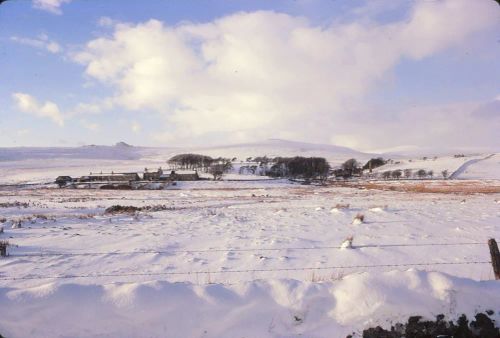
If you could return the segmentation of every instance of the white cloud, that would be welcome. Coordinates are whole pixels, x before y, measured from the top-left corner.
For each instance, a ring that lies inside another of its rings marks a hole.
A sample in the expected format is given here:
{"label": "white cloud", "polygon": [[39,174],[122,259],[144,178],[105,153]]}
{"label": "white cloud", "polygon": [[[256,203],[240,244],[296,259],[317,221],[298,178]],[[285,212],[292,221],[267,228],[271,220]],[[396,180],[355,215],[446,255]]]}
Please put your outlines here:
{"label": "white cloud", "polygon": [[27,128],[22,128],[24,129],[20,129],[16,131],[16,134],[19,136],[25,136],[31,134],[31,130]]}
{"label": "white cloud", "polygon": [[43,104],[40,104],[35,98],[28,94],[22,93],[13,93],[12,96],[16,104],[18,109],[23,112],[32,114],[39,117],[49,118],[55,123],[62,127],[64,124],[64,120],[60,111],[57,105],[53,102],[47,101]]}
{"label": "white cloud", "polygon": [[52,40],[50,40],[46,34],[40,34],[37,38],[33,39],[29,38],[25,38],[16,36],[12,36],[10,39],[15,42],[24,45],[30,46],[38,49],[42,49],[50,52],[51,53],[58,53],[62,51],[62,47],[56,42]]}
{"label": "white cloud", "polygon": [[81,118],[80,123],[84,128],[89,130],[92,131],[97,131],[100,129],[100,125],[99,124],[94,122],[90,122],[84,119],[82,119]]}
{"label": "white cloud", "polygon": [[349,23],[334,23],[326,27],[315,26],[303,18],[272,12],[237,13],[205,24],[184,23],[173,27],[153,19],[139,24],[114,24],[114,35],[89,41],[84,49],[73,56],[74,60],[85,66],[87,75],[115,89],[115,95],[108,100],[114,105],[137,111],[151,110],[164,115],[168,123],[175,131],[165,135],[169,138],[188,139],[201,136],[243,138],[251,139],[257,135],[275,136],[278,132],[298,139],[331,140],[337,132],[345,142],[354,143],[353,135],[340,129],[355,125],[349,112],[363,107],[359,103],[402,59],[419,60],[463,43],[475,33],[498,25],[498,12],[495,3],[485,1],[449,0],[447,1],[416,1],[409,17],[397,22],[378,24],[365,20]]}
{"label": "white cloud", "polygon": [[[368,128],[363,131],[363,135],[358,135],[357,139],[362,149],[371,150],[377,147],[389,147],[394,146],[394,137],[408,144],[412,144],[431,147],[458,147],[489,146],[498,147],[500,123],[499,119],[490,119],[483,121],[475,115],[478,106],[478,102],[460,102],[435,105],[425,105],[407,108],[399,111],[392,120],[388,120],[381,122],[373,121],[374,128]],[[381,141],[374,146],[373,140]]]}
{"label": "white cloud", "polygon": [[141,132],[142,128],[141,124],[136,121],[132,121],[132,124],[131,122],[130,127],[133,133],[137,133],[136,134]]}
{"label": "white cloud", "polygon": [[71,113],[71,115],[81,115],[94,114],[98,114],[102,112],[102,105],[95,103],[78,103],[74,108]]}
{"label": "white cloud", "polygon": [[46,11],[55,14],[59,15],[63,13],[62,12],[60,8],[64,3],[69,3],[73,0],[33,0],[32,3],[34,8]]}
{"label": "white cloud", "polygon": [[108,27],[112,26],[117,23],[116,21],[108,17],[103,16],[105,17],[100,17],[98,21],[98,25],[104,27]]}

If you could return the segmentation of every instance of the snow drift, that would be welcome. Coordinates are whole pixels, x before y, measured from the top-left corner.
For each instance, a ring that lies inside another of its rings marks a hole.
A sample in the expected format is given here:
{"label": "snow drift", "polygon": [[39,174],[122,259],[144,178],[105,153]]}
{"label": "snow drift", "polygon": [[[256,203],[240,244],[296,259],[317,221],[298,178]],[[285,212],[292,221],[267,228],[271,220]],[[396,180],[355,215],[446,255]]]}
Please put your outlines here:
{"label": "snow drift", "polygon": [[498,322],[500,298],[500,283],[493,281],[477,281],[453,277],[443,273],[409,270],[404,272],[366,273],[351,275],[335,282],[311,283],[288,280],[255,281],[230,285],[195,285],[187,283],[152,282],[97,285],[65,284],[51,283],[28,289],[0,288],[0,333],[10,337],[219,337],[321,337],[342,337],[372,325],[390,326],[389,321],[404,321],[410,315],[422,315],[432,319],[439,313],[454,320],[461,314],[472,315],[476,312],[493,309]]}

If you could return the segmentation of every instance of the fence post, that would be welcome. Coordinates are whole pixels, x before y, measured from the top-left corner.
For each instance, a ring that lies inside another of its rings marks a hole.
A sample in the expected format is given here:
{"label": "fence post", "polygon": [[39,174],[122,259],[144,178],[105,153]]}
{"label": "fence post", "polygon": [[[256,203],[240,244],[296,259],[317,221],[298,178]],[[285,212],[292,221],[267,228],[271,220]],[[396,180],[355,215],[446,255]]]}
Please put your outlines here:
{"label": "fence post", "polygon": [[491,261],[496,280],[500,280],[500,254],[499,249],[497,243],[495,239],[488,239],[488,244],[490,252],[491,257]]}
{"label": "fence post", "polygon": [[6,257],[7,255],[7,246],[10,244],[6,241],[0,241],[0,257]]}

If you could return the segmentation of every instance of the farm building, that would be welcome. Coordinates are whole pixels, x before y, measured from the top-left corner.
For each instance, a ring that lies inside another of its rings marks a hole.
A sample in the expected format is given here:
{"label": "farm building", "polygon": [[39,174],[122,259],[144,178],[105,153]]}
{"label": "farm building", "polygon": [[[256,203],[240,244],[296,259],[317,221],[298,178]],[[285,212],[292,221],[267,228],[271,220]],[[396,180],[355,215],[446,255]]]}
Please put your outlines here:
{"label": "farm building", "polygon": [[116,173],[112,172],[110,173],[102,173],[96,174],[90,173],[90,175],[80,177],[78,181],[81,182],[125,182],[138,181],[141,179],[137,173]]}
{"label": "farm building", "polygon": [[74,181],[70,176],[58,176],[55,181],[56,185],[57,183],[59,187],[60,187],[64,186]]}
{"label": "farm building", "polygon": [[169,173],[165,173],[160,167],[157,171],[149,171],[146,167],[143,178],[146,181],[192,181],[200,179],[197,171],[193,171],[187,170],[177,171],[173,170]]}
{"label": "farm building", "polygon": [[160,179],[175,181],[195,181],[200,179],[197,171],[184,170],[180,171],[176,171],[172,170],[170,174],[164,175],[161,176]]}
{"label": "farm building", "polygon": [[143,179],[147,181],[157,181],[162,180],[163,172],[162,168],[161,167],[156,171],[149,171],[148,168],[145,168],[143,176]]}

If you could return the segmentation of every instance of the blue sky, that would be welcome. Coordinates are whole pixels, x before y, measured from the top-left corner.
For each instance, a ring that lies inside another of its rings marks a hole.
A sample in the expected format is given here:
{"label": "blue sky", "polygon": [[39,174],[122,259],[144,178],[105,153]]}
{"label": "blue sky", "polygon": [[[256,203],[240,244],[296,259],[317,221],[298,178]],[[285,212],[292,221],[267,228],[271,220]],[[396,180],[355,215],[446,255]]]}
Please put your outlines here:
{"label": "blue sky", "polygon": [[0,6],[0,146],[73,146],[85,144],[112,144],[122,141],[138,145],[199,145],[258,141],[268,138],[281,138],[307,142],[336,144],[364,150],[382,149],[405,145],[474,148],[494,148],[499,146],[500,108],[500,6],[491,0],[383,0],[212,1],[20,0],[9,0]]}

